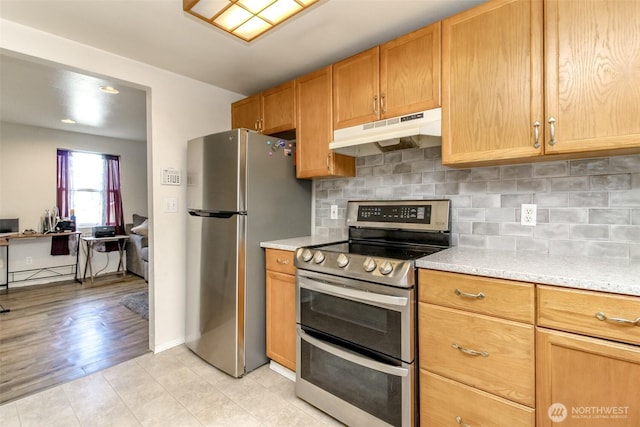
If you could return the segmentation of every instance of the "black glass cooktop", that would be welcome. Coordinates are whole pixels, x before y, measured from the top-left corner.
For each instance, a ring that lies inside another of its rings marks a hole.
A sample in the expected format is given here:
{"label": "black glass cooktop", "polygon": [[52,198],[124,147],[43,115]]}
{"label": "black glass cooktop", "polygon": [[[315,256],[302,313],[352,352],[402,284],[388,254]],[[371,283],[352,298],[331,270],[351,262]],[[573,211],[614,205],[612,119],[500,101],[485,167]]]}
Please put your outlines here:
{"label": "black glass cooktop", "polygon": [[401,260],[414,260],[437,252],[445,248],[434,246],[411,246],[382,243],[360,242],[344,242],[315,248],[322,251],[361,255]]}

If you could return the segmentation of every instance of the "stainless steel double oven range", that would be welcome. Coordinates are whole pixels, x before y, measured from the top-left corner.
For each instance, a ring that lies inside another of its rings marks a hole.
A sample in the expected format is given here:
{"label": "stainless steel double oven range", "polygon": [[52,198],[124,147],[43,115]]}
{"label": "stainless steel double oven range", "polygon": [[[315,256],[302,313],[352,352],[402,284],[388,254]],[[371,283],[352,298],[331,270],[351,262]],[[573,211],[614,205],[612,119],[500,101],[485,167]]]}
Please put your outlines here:
{"label": "stainless steel double oven range", "polygon": [[417,273],[414,260],[449,247],[451,243],[450,200],[412,200],[408,201],[351,201],[347,206],[348,241],[329,245],[301,248],[296,251],[295,264],[297,268],[296,291],[297,342],[296,395],[350,426],[373,426],[380,425],[405,426],[418,425],[417,390]]}

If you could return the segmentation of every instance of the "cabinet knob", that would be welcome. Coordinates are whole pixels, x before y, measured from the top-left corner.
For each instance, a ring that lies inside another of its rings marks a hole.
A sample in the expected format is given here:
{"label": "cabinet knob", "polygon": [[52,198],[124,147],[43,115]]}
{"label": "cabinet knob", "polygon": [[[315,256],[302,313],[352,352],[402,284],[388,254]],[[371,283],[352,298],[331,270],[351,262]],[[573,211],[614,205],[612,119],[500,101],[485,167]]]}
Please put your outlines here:
{"label": "cabinet knob", "polygon": [[278,264],[284,265],[288,265],[289,264],[289,260],[287,259],[283,259],[277,258],[276,261]]}
{"label": "cabinet knob", "polygon": [[381,93],[380,103],[380,107],[382,114],[384,114],[386,113],[385,98],[387,96],[383,93],[382,95]]}
{"label": "cabinet knob", "polygon": [[378,115],[378,110],[377,106],[378,102],[378,95],[375,95],[373,99],[372,108],[373,106],[373,111],[375,115]]}
{"label": "cabinet knob", "polygon": [[460,416],[456,416],[456,418],[455,419],[458,424],[463,427],[471,427],[471,426],[463,422],[462,418]]}

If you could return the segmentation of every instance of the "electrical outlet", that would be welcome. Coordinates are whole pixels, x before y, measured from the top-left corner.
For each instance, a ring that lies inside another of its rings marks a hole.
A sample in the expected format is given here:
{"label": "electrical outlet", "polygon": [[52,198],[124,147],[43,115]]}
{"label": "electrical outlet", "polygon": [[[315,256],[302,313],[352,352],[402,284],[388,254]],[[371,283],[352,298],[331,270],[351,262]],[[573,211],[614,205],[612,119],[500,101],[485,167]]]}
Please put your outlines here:
{"label": "electrical outlet", "polygon": [[537,204],[521,204],[521,225],[536,226],[537,208]]}
{"label": "electrical outlet", "polygon": [[338,206],[336,205],[331,205],[330,214],[330,219],[338,219]]}
{"label": "electrical outlet", "polygon": [[33,263],[33,258],[31,257],[26,257],[26,265],[32,265]]}

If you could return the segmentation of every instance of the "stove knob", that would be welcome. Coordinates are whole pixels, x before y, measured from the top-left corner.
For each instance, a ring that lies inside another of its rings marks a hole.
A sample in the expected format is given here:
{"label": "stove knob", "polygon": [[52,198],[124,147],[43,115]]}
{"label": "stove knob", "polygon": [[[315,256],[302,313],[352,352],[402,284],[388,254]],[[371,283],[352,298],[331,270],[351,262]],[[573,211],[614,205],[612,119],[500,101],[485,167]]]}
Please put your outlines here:
{"label": "stove knob", "polygon": [[321,263],[325,260],[325,255],[319,250],[315,252],[313,259],[316,264],[320,264]]}
{"label": "stove knob", "polygon": [[390,274],[393,270],[393,265],[387,260],[385,260],[381,265],[379,268],[379,270],[382,275],[386,275]]}
{"label": "stove knob", "polygon": [[338,255],[337,260],[337,265],[341,268],[342,268],[346,267],[349,263],[350,260],[349,259],[345,254],[342,253]]}
{"label": "stove knob", "polygon": [[377,265],[374,259],[370,257],[367,257],[364,261],[363,265],[363,269],[367,272],[372,272],[377,266]]}
{"label": "stove knob", "polygon": [[309,249],[304,249],[301,255],[304,262],[308,262],[312,259],[313,255],[312,251]]}

